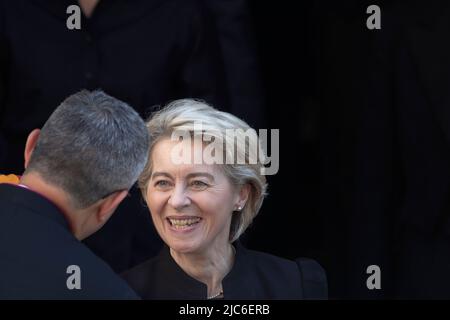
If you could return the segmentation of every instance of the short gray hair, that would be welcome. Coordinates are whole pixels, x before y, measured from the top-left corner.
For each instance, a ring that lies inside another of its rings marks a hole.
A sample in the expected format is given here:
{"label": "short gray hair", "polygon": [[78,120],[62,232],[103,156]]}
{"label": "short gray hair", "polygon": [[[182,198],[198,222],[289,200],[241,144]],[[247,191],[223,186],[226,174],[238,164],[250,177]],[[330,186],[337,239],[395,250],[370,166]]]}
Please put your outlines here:
{"label": "short gray hair", "polygon": [[[162,109],[153,114],[147,124],[151,142],[149,152],[149,159],[139,179],[139,185],[145,199],[152,170],[151,155],[155,145],[164,138],[170,138],[173,132],[179,130],[185,130],[193,134],[196,129],[196,123],[201,122],[202,126],[207,129],[206,133],[226,135],[226,130],[233,129],[239,129],[246,130],[251,129],[249,125],[242,120],[231,114],[217,110],[202,101],[191,99],[180,99],[172,102]],[[250,193],[247,202],[242,211],[234,212],[232,219],[229,238],[231,242],[237,240],[250,224],[259,211],[265,196],[266,196],[267,184],[265,176],[261,174],[261,169],[264,165],[259,161],[255,164],[249,163],[249,141],[243,138],[243,132],[236,139],[224,140],[227,145],[227,150],[236,150],[237,157],[241,157],[246,160],[244,164],[222,164],[223,171],[231,183],[235,186],[250,185]]]}
{"label": "short gray hair", "polygon": [[43,127],[25,173],[36,172],[42,176],[46,182],[59,187],[67,193],[76,208],[85,208],[93,204],[102,198],[116,191],[130,189],[142,171],[147,161],[149,142],[149,136],[144,122],[137,112],[127,104],[106,94],[99,90],[91,92],[84,90],[67,97],[53,113]]}

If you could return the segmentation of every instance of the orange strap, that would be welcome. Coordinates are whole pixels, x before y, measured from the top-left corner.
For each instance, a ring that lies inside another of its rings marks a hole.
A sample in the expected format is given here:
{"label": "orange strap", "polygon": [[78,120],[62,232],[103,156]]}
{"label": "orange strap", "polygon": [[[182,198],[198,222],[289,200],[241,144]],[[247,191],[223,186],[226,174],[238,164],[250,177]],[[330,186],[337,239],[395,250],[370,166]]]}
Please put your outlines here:
{"label": "orange strap", "polygon": [[0,183],[6,183],[15,184],[19,184],[20,180],[20,177],[16,175],[12,174],[8,175],[0,175]]}

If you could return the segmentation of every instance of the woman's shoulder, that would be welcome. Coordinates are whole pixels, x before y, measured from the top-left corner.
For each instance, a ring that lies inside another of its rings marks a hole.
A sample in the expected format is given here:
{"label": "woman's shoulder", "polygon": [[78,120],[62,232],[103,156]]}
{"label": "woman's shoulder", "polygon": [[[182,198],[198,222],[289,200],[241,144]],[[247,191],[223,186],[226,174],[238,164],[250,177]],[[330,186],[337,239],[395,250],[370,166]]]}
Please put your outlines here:
{"label": "woman's shoulder", "polygon": [[155,270],[159,268],[159,263],[160,257],[156,256],[145,261],[120,274],[121,277],[142,297],[144,293],[148,290],[148,286],[155,281],[154,276],[159,273]]}
{"label": "woman's shoulder", "polygon": [[304,289],[305,298],[310,299],[328,299],[328,286],[326,272],[322,266],[318,262],[313,259],[303,257],[299,257],[295,261],[299,268],[302,278]]}
{"label": "woman's shoulder", "polygon": [[170,249],[166,246],[163,247],[158,255],[132,268],[121,275],[129,285],[141,298],[153,300],[154,299],[199,299],[204,296],[206,292],[206,288],[204,284],[188,276],[177,264],[170,255]]}
{"label": "woman's shoulder", "polygon": [[253,265],[258,271],[258,273],[266,276],[270,279],[273,279],[278,282],[293,284],[301,284],[304,299],[327,299],[327,279],[325,270],[316,260],[302,257],[295,259],[295,261],[283,258],[270,254],[253,250],[245,249],[245,255],[253,261]]}
{"label": "woman's shoulder", "polygon": [[298,268],[295,262],[291,260],[276,256],[265,252],[253,250],[245,248],[240,249],[245,252],[245,256],[255,262],[256,265],[267,269],[275,269],[279,271],[282,270],[294,272],[298,272]]}
{"label": "woman's shoulder", "polygon": [[142,273],[148,273],[148,270],[153,268],[157,261],[158,257],[159,256],[156,256],[144,261],[137,265],[127,270],[122,273],[121,274],[122,277],[131,277],[139,275]]}

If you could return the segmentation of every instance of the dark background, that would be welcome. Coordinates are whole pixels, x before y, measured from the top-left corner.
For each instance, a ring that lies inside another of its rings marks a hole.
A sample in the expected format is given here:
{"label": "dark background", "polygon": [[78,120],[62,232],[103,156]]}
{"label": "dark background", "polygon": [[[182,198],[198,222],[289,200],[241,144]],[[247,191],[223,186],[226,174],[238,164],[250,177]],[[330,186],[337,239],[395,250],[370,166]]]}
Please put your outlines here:
{"label": "dark background", "polygon": [[[250,244],[258,249],[291,258],[301,255],[315,258],[324,266],[328,274],[330,298],[375,299],[448,299],[450,295],[450,278],[447,271],[450,265],[450,211],[449,138],[450,123],[449,90],[450,86],[449,5],[444,1],[354,1],[336,2],[319,0],[275,6],[257,1],[251,1],[266,88],[269,128],[281,128],[281,162],[279,174],[269,180],[272,184],[271,193],[248,236]],[[367,30],[366,25],[366,7],[376,3],[381,9],[381,30]],[[366,267],[376,265],[381,268],[382,290],[369,290],[366,286]]]}
{"label": "dark background", "polygon": [[[341,298],[351,295],[346,275],[348,260],[348,213],[352,198],[353,184],[355,129],[358,105],[363,99],[367,86],[365,82],[371,33],[366,27],[366,7],[372,3],[361,1],[347,1],[343,2],[319,1],[286,2],[276,6],[267,1],[251,1],[259,52],[264,78],[269,128],[280,128],[281,151],[280,170],[277,175],[269,178],[269,195],[260,214],[248,232],[249,246],[290,258],[305,256],[316,258],[328,272],[330,298]],[[365,281],[365,270],[361,270],[361,281]]]}

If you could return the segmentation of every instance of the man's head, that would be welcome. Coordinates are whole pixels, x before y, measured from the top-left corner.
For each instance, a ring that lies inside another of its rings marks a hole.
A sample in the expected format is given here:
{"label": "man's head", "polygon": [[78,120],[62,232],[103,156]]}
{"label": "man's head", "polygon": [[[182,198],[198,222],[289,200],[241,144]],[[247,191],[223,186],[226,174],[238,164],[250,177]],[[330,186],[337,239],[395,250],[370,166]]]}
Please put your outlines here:
{"label": "man's head", "polygon": [[23,176],[25,182],[29,176],[35,176],[55,191],[60,190],[64,193],[66,201],[65,210],[85,215],[79,224],[84,224],[78,236],[82,238],[98,230],[107,220],[135,182],[146,164],[149,144],[149,138],[145,124],[138,114],[128,105],[100,91],[91,92],[84,90],[69,97],[57,108],[45,124],[41,131],[35,130],[29,136],[25,152],[25,162],[26,170]]}

